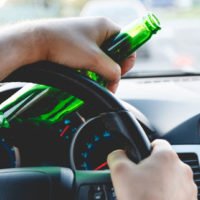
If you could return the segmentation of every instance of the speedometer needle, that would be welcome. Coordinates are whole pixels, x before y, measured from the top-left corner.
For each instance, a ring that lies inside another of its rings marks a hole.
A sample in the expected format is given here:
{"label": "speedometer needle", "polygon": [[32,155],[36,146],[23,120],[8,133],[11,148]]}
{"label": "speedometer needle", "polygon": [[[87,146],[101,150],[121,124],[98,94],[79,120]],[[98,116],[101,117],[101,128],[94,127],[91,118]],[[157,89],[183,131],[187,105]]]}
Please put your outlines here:
{"label": "speedometer needle", "polygon": [[71,126],[67,125],[60,134],[60,137],[63,137],[65,133],[70,127]]}
{"label": "speedometer needle", "polygon": [[99,170],[108,165],[108,164],[109,163],[105,162],[103,163],[94,169],[95,170]]}

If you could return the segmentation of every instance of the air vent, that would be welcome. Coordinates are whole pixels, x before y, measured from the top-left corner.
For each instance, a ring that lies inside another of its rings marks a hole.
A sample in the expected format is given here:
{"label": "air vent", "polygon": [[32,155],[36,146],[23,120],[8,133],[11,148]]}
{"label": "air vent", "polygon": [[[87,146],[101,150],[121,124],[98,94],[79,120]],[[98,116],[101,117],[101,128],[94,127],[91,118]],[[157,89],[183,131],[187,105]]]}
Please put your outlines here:
{"label": "air vent", "polygon": [[178,154],[181,160],[185,163],[189,165],[192,169],[194,175],[194,179],[196,184],[198,188],[198,200],[200,200],[200,168],[198,158],[196,154],[194,153],[182,153]]}

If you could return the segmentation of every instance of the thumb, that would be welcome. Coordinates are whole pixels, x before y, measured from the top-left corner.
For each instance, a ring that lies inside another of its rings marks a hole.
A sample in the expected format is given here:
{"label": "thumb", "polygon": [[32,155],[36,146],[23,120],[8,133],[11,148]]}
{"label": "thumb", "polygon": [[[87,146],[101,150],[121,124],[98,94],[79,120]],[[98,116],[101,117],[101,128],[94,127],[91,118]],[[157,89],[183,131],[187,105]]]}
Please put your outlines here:
{"label": "thumb", "polygon": [[117,150],[113,152],[108,155],[107,160],[108,165],[111,171],[111,172],[115,173],[115,172],[119,174],[119,172],[122,173],[120,172],[127,171],[125,170],[131,166],[132,168],[135,165],[127,156],[124,150]]}
{"label": "thumb", "polygon": [[107,161],[110,169],[112,182],[114,187],[117,198],[117,199],[132,199],[132,195],[131,198],[129,197],[130,189],[131,188],[127,187],[127,184],[132,183],[129,181],[133,179],[131,177],[136,165],[131,161],[128,158],[126,154],[123,150],[117,150],[115,151],[108,155]]}

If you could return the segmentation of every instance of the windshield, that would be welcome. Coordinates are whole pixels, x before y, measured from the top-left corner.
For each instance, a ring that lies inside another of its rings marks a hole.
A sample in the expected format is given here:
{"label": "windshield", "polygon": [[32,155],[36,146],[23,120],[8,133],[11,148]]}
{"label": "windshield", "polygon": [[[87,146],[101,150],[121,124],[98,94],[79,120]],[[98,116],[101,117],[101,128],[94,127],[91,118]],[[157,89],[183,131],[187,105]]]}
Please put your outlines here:
{"label": "windshield", "polygon": [[162,29],[153,38],[137,51],[137,61],[133,70],[128,76],[147,74],[160,74],[168,72],[173,73],[181,72],[200,73],[200,39],[199,35],[200,29],[200,0],[119,0],[0,0],[0,26],[3,26],[25,20],[36,19],[41,19],[58,17],[91,16],[105,16],[110,18],[123,27],[124,26],[137,18],[142,16],[149,10],[155,13],[161,21]]}

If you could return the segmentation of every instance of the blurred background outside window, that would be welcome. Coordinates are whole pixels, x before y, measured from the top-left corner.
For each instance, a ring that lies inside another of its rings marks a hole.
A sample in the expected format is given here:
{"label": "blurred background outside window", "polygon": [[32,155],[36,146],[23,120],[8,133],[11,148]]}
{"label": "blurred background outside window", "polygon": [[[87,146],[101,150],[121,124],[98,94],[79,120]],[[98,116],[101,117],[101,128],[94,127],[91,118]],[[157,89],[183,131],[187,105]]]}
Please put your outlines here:
{"label": "blurred background outside window", "polygon": [[104,16],[110,18],[122,27],[139,17],[143,16],[147,11],[151,11],[155,13],[161,21],[162,29],[157,35],[137,52],[138,59],[133,74],[138,72],[143,73],[154,73],[166,71],[188,71],[200,73],[200,4],[200,0],[0,0],[0,26],[3,26],[22,21],[34,19],[58,18],[80,16],[84,17],[93,16]]}

